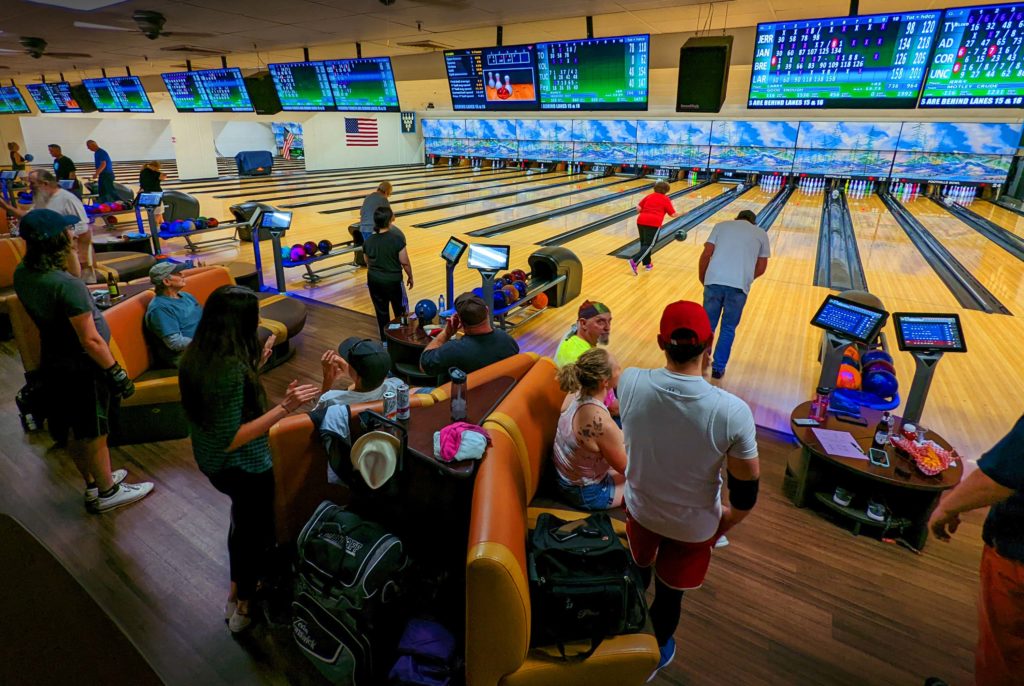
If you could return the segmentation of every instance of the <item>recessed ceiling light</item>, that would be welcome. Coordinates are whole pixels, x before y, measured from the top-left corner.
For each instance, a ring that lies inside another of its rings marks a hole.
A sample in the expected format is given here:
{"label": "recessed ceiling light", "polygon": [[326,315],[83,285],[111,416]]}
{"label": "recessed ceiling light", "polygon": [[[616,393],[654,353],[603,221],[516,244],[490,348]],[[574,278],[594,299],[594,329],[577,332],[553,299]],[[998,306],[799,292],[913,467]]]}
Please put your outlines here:
{"label": "recessed ceiling light", "polygon": [[81,11],[90,11],[108,7],[124,2],[124,0],[27,0],[36,4],[40,4]]}

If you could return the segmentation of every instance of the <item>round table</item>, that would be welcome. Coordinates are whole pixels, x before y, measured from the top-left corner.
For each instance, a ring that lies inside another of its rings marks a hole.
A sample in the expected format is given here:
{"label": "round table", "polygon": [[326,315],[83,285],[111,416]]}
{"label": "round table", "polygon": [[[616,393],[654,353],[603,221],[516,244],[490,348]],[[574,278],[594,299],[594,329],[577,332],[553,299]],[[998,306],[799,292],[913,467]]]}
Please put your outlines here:
{"label": "round table", "polygon": [[439,382],[436,377],[424,374],[419,365],[420,356],[429,343],[433,339],[423,331],[416,319],[410,318],[408,324],[401,325],[400,320],[393,320],[385,330],[388,346],[388,350],[395,373],[408,381],[422,384],[435,385]]}
{"label": "round table", "polygon": [[[867,427],[841,421],[831,414],[817,427],[802,427],[793,423],[793,419],[809,417],[811,405],[810,400],[796,407],[791,414],[791,430],[801,447],[791,455],[786,467],[784,490],[795,505],[803,508],[813,501],[855,522],[854,533],[858,534],[862,525],[888,529],[893,525],[869,519],[865,513],[868,497],[880,498],[888,507],[893,520],[902,525],[902,538],[919,551],[927,541],[927,521],[941,494],[959,483],[963,475],[962,459],[955,460],[948,469],[935,476],[928,476],[919,471],[911,459],[888,444],[885,449],[889,457],[890,467],[872,465],[868,460],[833,456],[826,453],[814,433],[813,428],[850,432],[866,455],[873,442],[874,433],[882,415],[880,411],[862,408],[860,413],[867,421]],[[856,495],[850,506],[842,506],[832,500],[835,486],[842,486]],[[949,451],[952,447],[944,438],[930,430],[926,437]],[[896,416],[896,426],[901,425],[901,418]]]}

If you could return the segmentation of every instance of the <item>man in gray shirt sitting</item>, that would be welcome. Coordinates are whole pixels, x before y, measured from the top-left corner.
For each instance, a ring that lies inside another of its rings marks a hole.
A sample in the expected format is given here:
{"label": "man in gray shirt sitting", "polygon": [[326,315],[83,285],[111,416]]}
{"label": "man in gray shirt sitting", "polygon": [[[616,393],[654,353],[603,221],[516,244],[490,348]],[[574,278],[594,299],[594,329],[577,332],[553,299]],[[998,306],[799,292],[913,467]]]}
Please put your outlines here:
{"label": "man in gray shirt sitting", "polygon": [[713,229],[705,244],[699,263],[699,278],[704,287],[703,304],[710,320],[712,331],[721,323],[712,361],[712,377],[720,380],[724,375],[735,336],[752,282],[766,271],[770,248],[766,232],[756,224],[756,216],[751,210],[742,210],[736,219],[719,223]]}
{"label": "man in gray shirt sitting", "polygon": [[370,194],[364,199],[360,212],[360,230],[363,236],[364,243],[373,233],[374,225],[374,212],[381,207],[385,207],[390,208],[389,197],[392,192],[392,184],[387,181],[382,181],[378,186],[376,190]]}

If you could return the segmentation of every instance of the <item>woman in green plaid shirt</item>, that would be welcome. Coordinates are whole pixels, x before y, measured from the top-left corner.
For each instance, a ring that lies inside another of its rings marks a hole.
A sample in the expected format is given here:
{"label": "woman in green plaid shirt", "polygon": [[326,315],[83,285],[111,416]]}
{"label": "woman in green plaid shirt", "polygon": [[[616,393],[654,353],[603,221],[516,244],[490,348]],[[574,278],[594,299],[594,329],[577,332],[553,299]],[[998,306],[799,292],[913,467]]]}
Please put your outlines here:
{"label": "woman in green plaid shirt", "polygon": [[232,632],[242,631],[250,624],[249,605],[261,575],[261,565],[274,541],[273,491],[274,481],[267,435],[273,425],[319,395],[318,386],[291,383],[284,399],[268,410],[266,396],[259,378],[259,369],[272,352],[274,336],[261,349],[258,339],[259,306],[255,292],[240,286],[222,286],[210,295],[194,337],[184,354],[179,369],[179,382],[183,407],[190,427],[193,452],[198,466],[216,488],[231,498],[231,523],[228,539],[231,587],[224,618]]}

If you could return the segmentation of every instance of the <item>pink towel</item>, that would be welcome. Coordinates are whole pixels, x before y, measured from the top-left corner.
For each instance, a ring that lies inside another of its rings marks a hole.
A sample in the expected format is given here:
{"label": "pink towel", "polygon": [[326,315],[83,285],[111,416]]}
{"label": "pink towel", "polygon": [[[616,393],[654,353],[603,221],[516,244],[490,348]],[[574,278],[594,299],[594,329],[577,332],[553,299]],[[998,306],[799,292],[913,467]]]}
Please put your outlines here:
{"label": "pink towel", "polygon": [[[443,428],[435,434],[435,457],[445,462],[451,462],[455,460],[481,459],[486,449],[491,443],[488,432],[482,427],[465,422],[455,422]],[[471,436],[466,434],[476,434]]]}

